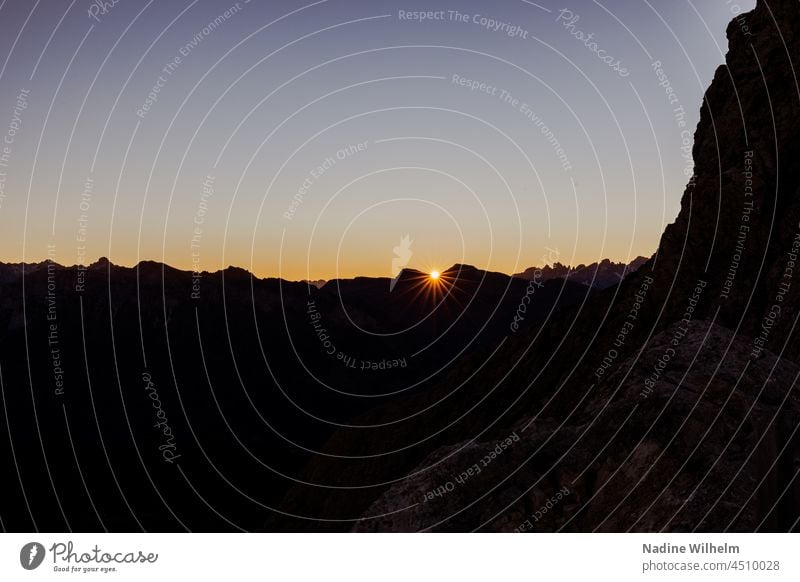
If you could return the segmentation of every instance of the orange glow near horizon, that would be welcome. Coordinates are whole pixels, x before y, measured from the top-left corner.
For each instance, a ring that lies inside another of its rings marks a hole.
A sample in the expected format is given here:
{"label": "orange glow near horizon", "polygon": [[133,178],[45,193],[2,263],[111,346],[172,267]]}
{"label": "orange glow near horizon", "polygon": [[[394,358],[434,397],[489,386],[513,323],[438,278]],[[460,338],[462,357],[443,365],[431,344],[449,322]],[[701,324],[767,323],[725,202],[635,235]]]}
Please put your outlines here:
{"label": "orange glow near horizon", "polygon": [[[280,278],[288,281],[348,279],[359,277],[391,278],[386,260],[368,258],[355,264],[350,263],[337,269],[321,261],[312,261],[309,265],[304,261],[277,260],[259,257],[255,260],[242,254],[228,251],[224,256],[220,248],[214,247],[205,248],[200,261],[196,263],[184,253],[170,252],[165,253],[149,248],[138,251],[120,246],[114,248],[85,253],[84,261],[87,266],[94,263],[101,257],[106,257],[116,266],[132,268],[142,261],[158,262],[179,270],[190,271],[198,268],[202,272],[216,272],[232,266],[247,270],[259,278]],[[470,264],[481,270],[497,272],[513,275],[533,266],[540,267],[553,262],[541,259],[541,251],[529,259],[503,261],[497,258],[489,264],[481,257],[473,260],[456,257],[448,260],[438,256],[432,260],[428,259],[412,262],[404,268],[419,271],[424,283],[441,286],[449,282],[453,278],[448,268],[441,265]],[[39,263],[49,258],[66,267],[72,267],[78,263],[73,246],[62,244],[57,246],[53,254],[12,252],[0,259],[2,263]],[[565,264],[590,264],[602,259],[596,256],[565,257],[560,260]],[[634,257],[610,256],[613,262],[630,262]]]}

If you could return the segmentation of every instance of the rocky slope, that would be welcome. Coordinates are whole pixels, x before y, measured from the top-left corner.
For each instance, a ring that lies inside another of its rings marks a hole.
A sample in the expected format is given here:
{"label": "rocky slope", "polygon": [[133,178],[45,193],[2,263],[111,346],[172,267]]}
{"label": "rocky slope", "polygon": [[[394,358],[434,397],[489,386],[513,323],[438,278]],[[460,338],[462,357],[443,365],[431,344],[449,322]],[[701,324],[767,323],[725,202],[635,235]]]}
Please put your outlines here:
{"label": "rocky slope", "polygon": [[[744,531],[792,529],[800,497],[800,488],[783,489],[800,467],[800,436],[800,394],[791,388],[800,373],[800,366],[768,352],[755,361],[750,361],[751,339],[705,322],[694,322],[676,350],[673,361],[651,393],[644,385],[680,330],[680,323],[655,336],[641,354],[622,363],[617,371],[595,386],[595,395],[561,428],[554,419],[524,418],[510,429],[511,438],[483,442],[465,441],[434,451],[412,472],[416,475],[391,487],[365,511],[367,516],[388,516],[358,521],[354,531],[464,531],[484,528],[495,531],[683,531],[713,529]],[[782,448],[792,452],[778,456]]]}

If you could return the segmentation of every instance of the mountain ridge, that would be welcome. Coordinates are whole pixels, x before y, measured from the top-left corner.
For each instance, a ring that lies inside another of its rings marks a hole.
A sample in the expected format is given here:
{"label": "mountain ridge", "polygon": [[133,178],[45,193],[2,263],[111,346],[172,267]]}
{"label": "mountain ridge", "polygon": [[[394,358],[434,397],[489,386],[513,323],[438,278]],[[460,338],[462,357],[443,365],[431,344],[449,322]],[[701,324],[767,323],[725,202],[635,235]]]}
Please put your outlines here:
{"label": "mountain ridge", "polygon": [[[443,270],[442,274],[451,274],[461,271],[475,271],[530,280],[535,276],[539,280],[567,279],[600,289],[606,288],[619,282],[623,277],[639,268],[647,259],[640,255],[630,263],[615,262],[607,259],[587,265],[582,264],[572,267],[558,262],[540,267],[530,267],[520,273],[508,274],[503,272],[481,269],[473,265],[457,263]],[[257,280],[280,280],[289,283],[306,283],[322,289],[328,282],[360,279],[383,280],[391,280],[391,277],[359,275],[353,277],[310,280],[306,279],[296,280],[272,276],[261,277],[246,268],[232,265],[212,271],[197,271],[176,267],[164,262],[147,259],[142,260],[130,267],[113,263],[105,257],[101,257],[88,265],[75,264],[67,265],[48,259],[37,262],[23,262],[11,263],[0,261],[0,270],[6,274],[21,275],[23,270],[30,272],[40,269],[51,263],[58,268],[70,270],[90,269],[94,270],[111,267],[135,270],[156,269],[160,268],[174,272],[193,273],[203,276],[214,275],[232,271],[243,272]],[[403,268],[401,275],[425,277],[429,274],[414,268]],[[596,282],[591,282],[596,277]]]}

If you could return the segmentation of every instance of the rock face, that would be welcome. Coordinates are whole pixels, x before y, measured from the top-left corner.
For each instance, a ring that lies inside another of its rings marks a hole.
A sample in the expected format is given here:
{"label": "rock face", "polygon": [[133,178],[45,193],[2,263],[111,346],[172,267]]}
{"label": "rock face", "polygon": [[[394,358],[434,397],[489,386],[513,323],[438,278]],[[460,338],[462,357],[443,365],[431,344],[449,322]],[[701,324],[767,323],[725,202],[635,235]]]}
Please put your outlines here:
{"label": "rock face", "polygon": [[[299,484],[284,499],[283,509],[310,518],[269,523],[269,528],[387,530],[653,531],[797,530],[800,517],[797,378],[800,343],[796,329],[800,291],[800,104],[800,14],[795,0],[759,0],[756,9],[728,25],[729,52],[706,94],[694,144],[695,174],[683,194],[680,215],[665,231],[656,255],[619,285],[596,294],[567,312],[554,315],[541,327],[508,339],[499,350],[468,360],[430,390],[402,403],[409,410],[420,411],[406,422],[381,431],[340,429],[327,443],[326,455],[349,453],[357,458],[316,457],[304,474],[308,481],[335,487],[322,494]],[[461,485],[454,481],[512,433],[521,439]],[[377,408],[354,423],[373,426],[391,417],[387,408]]]}
{"label": "rock face", "polygon": [[[677,221],[666,230],[658,253],[658,272],[676,273],[672,297],[684,298],[697,279],[704,278],[709,282],[703,315],[711,318],[719,307],[719,322],[755,337],[775,303],[785,305],[767,343],[779,347],[792,325],[800,284],[794,263],[800,232],[800,111],[797,73],[800,26],[796,3],[786,0],[760,1],[756,9],[742,18],[751,27],[752,35],[742,33],[742,20],[733,20],[728,28],[730,47],[726,65],[719,68],[706,95],[694,145],[695,179],[686,189]],[[666,317],[676,320],[680,306],[680,298]],[[799,354],[796,340],[788,351],[794,357]],[[664,288],[658,296],[667,296]]]}

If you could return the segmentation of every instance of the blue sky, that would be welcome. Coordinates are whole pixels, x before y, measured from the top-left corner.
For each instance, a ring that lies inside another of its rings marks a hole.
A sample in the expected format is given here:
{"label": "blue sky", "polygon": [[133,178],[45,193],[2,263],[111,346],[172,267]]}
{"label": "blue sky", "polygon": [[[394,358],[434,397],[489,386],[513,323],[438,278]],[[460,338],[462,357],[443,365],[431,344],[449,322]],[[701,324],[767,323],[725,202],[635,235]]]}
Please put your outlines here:
{"label": "blue sky", "polygon": [[[234,264],[263,275],[295,279],[363,275],[388,276],[394,248],[406,233],[413,239],[411,267],[433,270],[461,261],[501,272],[520,271],[556,251],[562,262],[577,264],[605,258],[623,260],[654,252],[664,226],[675,218],[690,166],[682,155],[697,122],[702,95],[727,49],[725,26],[738,13],[752,9],[754,2],[621,0],[530,3],[523,0],[416,2],[209,2],[152,2],[121,0],[101,11],[95,3],[7,0],[0,9],[2,76],[0,92],[0,132],[13,131],[0,204],[0,233],[4,262],[43,260],[50,244],[64,265],[104,256],[130,266],[143,259],[161,260],[182,268],[216,269]],[[416,11],[432,12],[422,21],[408,17]]]}

